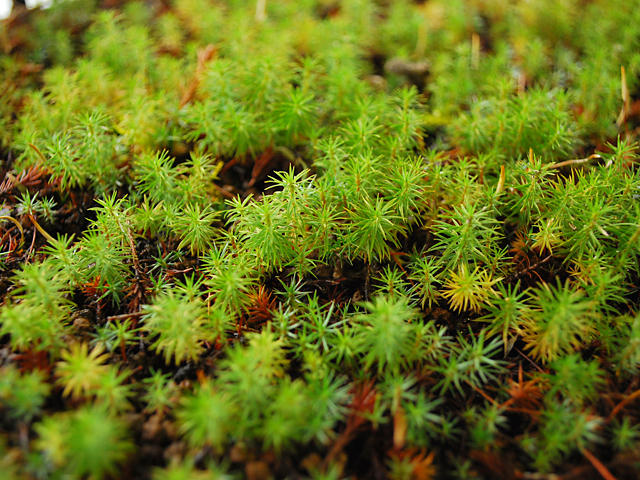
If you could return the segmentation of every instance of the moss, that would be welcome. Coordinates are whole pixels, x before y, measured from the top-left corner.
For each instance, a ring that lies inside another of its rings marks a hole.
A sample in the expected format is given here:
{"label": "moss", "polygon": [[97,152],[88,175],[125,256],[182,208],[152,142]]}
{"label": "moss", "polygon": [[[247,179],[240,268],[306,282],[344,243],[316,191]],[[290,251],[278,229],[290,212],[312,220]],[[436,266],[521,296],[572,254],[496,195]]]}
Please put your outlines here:
{"label": "moss", "polygon": [[390,478],[493,478],[496,464],[507,478],[578,470],[629,479],[639,460],[635,378],[640,370],[638,299],[640,236],[638,118],[640,22],[634,3],[622,0],[510,2],[502,0],[372,1],[368,0],[111,2],[109,9],[87,0],[67,0],[1,23],[0,173],[0,465],[17,478],[344,478],[371,478],[384,469]]}

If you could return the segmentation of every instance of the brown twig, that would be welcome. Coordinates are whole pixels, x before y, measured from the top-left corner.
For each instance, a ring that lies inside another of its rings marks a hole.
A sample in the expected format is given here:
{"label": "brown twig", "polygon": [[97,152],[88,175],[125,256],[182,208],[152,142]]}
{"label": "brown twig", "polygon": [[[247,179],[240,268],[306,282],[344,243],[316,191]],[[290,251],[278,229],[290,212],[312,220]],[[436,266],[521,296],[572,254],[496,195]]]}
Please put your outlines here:
{"label": "brown twig", "polygon": [[274,157],[275,152],[272,146],[268,146],[260,156],[255,159],[254,164],[252,171],[250,180],[248,184],[249,187],[253,187],[257,182],[260,179],[265,175],[266,171]]}
{"label": "brown twig", "polygon": [[216,191],[226,198],[232,199],[235,198],[235,195],[218,185],[214,183],[212,184]]}
{"label": "brown twig", "polygon": [[572,168],[586,164],[592,160],[597,159],[603,159],[599,154],[593,154],[588,157],[579,159],[575,159],[567,160],[553,164],[551,167],[553,169],[557,169],[565,167],[570,167]]}
{"label": "brown twig", "polygon": [[43,229],[33,216],[32,214],[28,214],[28,217],[36,229],[50,242],[55,242],[55,239],[47,232]]}
{"label": "brown twig", "polygon": [[398,258],[399,257],[403,256],[407,256],[409,255],[403,252],[399,252],[391,251],[390,254],[391,260],[393,260],[396,265],[400,268],[402,272],[406,273],[406,269],[403,266],[401,262]]}
{"label": "brown twig", "polygon": [[344,448],[352,439],[356,432],[366,421],[366,414],[373,412],[378,394],[375,389],[372,380],[361,385],[355,393],[351,405],[351,412],[347,420],[345,430],[341,433],[333,444],[323,463],[325,469],[332,461]]}
{"label": "brown twig", "polygon": [[43,164],[47,164],[46,159],[42,152],[41,152],[37,146],[32,143],[29,143],[30,148],[32,148],[43,162]]}
{"label": "brown twig", "polygon": [[513,348],[524,358],[535,368],[536,368],[539,372],[544,373],[546,372],[534,362],[525,354],[519,349],[517,347]]}
{"label": "brown twig", "polygon": [[467,380],[464,381],[475,391],[475,392],[479,394],[493,405],[496,405],[496,401],[487,394],[484,391]]}
{"label": "brown twig", "polygon": [[24,241],[24,231],[21,224],[14,218],[10,216],[5,215],[1,215],[3,216],[0,216],[0,220],[7,220],[15,224],[18,229],[20,233],[21,239],[21,243],[25,242]]}
{"label": "brown twig", "polygon": [[211,44],[209,44],[202,49],[198,50],[197,57],[197,63],[196,70],[188,86],[182,96],[179,106],[180,109],[192,101],[200,84],[201,80],[206,64],[214,57],[217,52],[217,47]]}
{"label": "brown twig", "polygon": [[107,317],[107,321],[114,321],[126,319],[131,318],[138,318],[144,315],[144,312],[138,311],[140,312],[135,312],[117,315]]}
{"label": "brown twig", "polygon": [[534,264],[521,271],[516,273],[513,278],[516,279],[531,271],[533,271],[537,268],[550,260],[553,256],[554,255],[550,254],[548,256]]}
{"label": "brown twig", "polygon": [[581,449],[581,452],[605,480],[617,480],[615,476],[605,467],[605,465],[586,449]]}
{"label": "brown twig", "polygon": [[636,390],[636,391],[627,396],[612,410],[607,419],[609,421],[613,419],[624,407],[635,399],[640,397],[640,390]]}
{"label": "brown twig", "polygon": [[626,71],[624,66],[621,66],[621,96],[623,101],[623,105],[620,112],[616,122],[618,128],[625,124],[630,114],[631,110],[631,106],[630,95],[626,79]]}

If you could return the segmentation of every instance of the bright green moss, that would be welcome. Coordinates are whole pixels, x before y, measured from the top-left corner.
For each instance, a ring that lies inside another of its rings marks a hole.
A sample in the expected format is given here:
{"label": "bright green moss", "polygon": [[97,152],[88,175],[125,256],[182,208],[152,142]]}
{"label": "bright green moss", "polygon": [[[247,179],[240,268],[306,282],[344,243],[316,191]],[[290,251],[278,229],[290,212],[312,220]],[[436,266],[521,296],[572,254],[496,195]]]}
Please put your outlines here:
{"label": "bright green moss", "polygon": [[40,478],[328,478],[388,476],[398,478],[481,477],[490,459],[506,478],[591,470],[596,458],[621,479],[638,463],[634,379],[640,367],[637,301],[640,266],[640,175],[637,165],[640,23],[635,3],[622,0],[509,2],[504,0],[348,1],[125,1],[106,10],[91,0],[67,0],[0,26],[0,87],[4,101],[0,108],[0,354],[1,464],[17,476]]}

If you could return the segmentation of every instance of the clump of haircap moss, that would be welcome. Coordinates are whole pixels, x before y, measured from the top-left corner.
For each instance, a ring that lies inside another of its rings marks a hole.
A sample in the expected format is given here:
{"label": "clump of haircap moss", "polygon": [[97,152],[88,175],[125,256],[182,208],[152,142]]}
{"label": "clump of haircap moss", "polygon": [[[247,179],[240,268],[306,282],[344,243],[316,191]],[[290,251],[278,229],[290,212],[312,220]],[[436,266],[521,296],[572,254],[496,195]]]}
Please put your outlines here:
{"label": "clump of haircap moss", "polygon": [[377,0],[161,0],[136,1],[60,0],[46,9],[17,8],[0,25],[0,354],[0,472],[17,479],[340,479],[344,478],[443,479],[635,478],[640,470],[640,175],[637,136],[640,126],[640,11],[632,1]]}

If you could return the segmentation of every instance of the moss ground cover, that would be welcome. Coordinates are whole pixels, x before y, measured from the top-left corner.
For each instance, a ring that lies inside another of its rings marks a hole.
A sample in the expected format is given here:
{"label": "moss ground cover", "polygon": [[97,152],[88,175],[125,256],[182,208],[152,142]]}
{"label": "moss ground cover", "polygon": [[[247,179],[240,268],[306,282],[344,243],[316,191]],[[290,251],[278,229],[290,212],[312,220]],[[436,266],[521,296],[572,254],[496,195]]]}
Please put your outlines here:
{"label": "moss ground cover", "polygon": [[46,10],[15,9],[0,31],[0,478],[268,479],[637,478],[640,474],[640,176],[637,137],[640,126],[640,9],[634,1],[378,0],[169,0],[129,1],[63,0]]}

